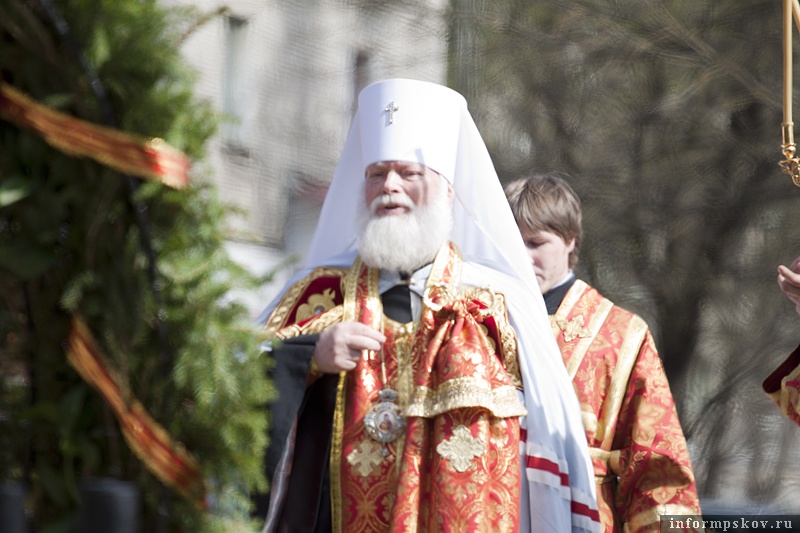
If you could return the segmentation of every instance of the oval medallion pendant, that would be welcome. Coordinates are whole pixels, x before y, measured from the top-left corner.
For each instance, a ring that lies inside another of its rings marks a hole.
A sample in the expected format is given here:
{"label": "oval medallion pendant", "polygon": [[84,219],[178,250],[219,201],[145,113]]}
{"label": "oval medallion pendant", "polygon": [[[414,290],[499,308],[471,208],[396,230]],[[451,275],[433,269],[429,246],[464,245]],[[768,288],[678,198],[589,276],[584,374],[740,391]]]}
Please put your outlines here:
{"label": "oval medallion pendant", "polygon": [[384,389],[379,392],[380,402],[372,406],[365,416],[364,421],[366,431],[371,438],[382,444],[381,453],[384,457],[388,455],[388,449],[386,445],[400,437],[405,429],[406,423],[405,418],[402,416],[400,408],[395,402],[398,396],[397,392],[391,389]]}

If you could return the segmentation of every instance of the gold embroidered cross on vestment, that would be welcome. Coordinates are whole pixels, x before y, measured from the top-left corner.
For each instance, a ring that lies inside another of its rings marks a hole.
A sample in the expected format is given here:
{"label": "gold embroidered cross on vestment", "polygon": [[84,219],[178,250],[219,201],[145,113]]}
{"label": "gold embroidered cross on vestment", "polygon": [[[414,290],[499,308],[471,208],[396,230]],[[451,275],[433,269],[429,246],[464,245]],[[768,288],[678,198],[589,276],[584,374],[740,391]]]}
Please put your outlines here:
{"label": "gold embroidered cross on vestment", "polygon": [[486,452],[486,447],[481,440],[473,437],[469,429],[463,425],[459,425],[453,430],[453,434],[451,438],[440,443],[435,450],[444,458],[449,459],[454,469],[459,472],[464,472],[470,467],[472,459],[481,455]]}
{"label": "gold embroidered cross on vestment", "polygon": [[556,324],[564,333],[564,338],[566,342],[570,342],[578,337],[585,338],[591,336],[591,332],[584,326],[584,319],[582,315],[577,315],[570,320],[560,319],[555,320]]}
{"label": "gold embroidered cross on vestment", "polygon": [[376,465],[380,464],[383,459],[381,452],[381,446],[373,441],[365,440],[347,456],[347,460],[363,478],[369,476]]}

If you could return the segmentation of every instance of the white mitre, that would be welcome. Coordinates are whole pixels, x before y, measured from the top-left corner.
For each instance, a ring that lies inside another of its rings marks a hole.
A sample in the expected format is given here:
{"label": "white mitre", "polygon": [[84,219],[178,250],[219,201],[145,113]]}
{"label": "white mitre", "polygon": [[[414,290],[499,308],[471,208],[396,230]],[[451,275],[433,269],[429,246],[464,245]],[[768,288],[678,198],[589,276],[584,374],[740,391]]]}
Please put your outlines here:
{"label": "white mitre", "polygon": [[467,109],[467,102],[459,93],[440,85],[412,80],[395,79],[370,85],[359,94],[357,119],[360,136],[361,162],[362,169],[378,161],[410,161],[422,164],[436,171],[452,184],[455,172],[461,117]]}

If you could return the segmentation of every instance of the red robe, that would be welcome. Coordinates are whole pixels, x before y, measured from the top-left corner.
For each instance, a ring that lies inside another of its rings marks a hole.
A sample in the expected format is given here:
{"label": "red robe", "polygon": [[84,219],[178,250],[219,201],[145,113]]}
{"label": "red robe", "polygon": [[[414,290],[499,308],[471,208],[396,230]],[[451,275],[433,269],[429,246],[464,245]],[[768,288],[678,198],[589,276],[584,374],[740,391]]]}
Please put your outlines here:
{"label": "red robe", "polygon": [[[517,531],[520,499],[519,418],[526,411],[517,394],[518,376],[515,335],[507,321],[503,295],[460,285],[461,255],[453,245],[437,255],[427,285],[421,319],[402,325],[384,316],[377,288],[378,272],[363,265],[358,258],[350,270],[321,268],[291,287],[267,321],[267,329],[283,339],[319,332],[338,321],[359,321],[383,331],[387,338],[382,354],[369,354],[358,361],[356,369],[340,374],[333,419],[330,458],[330,496],[333,532]],[[407,425],[403,435],[383,447],[365,431],[364,417],[378,401],[379,391],[387,386],[398,392]],[[298,433],[297,443],[305,437]]]}
{"label": "red robe", "polygon": [[663,367],[646,323],[639,317],[615,305],[581,280],[576,280],[565,296],[551,321],[566,366],[579,398],[597,484],[599,510],[604,532],[658,532],[660,515],[701,515],[689,454]]}
{"label": "red robe", "polygon": [[800,426],[800,345],[776,370],[765,379],[762,385],[765,392],[780,408],[782,412],[794,422]]}

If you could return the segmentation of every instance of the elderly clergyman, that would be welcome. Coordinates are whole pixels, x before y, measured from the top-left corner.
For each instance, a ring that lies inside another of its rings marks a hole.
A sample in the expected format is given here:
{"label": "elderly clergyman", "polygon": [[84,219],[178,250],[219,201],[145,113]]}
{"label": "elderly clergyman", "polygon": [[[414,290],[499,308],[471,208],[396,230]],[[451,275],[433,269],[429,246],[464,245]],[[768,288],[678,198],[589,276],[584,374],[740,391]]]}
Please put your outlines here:
{"label": "elderly clergyman", "polygon": [[305,266],[264,313],[267,331],[275,336],[273,378],[281,396],[273,406],[267,469],[271,489],[264,531],[406,532],[529,531],[555,532],[600,530],[592,474],[576,398],[553,338],[537,282],[488,153],[461,95],[441,85],[397,78],[370,85],[359,96],[358,109],[328,193]]}

